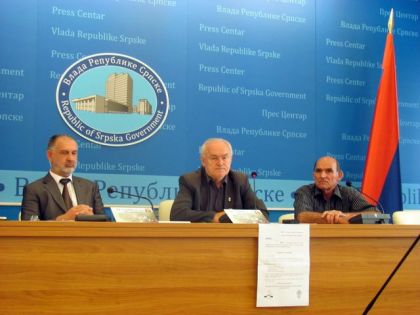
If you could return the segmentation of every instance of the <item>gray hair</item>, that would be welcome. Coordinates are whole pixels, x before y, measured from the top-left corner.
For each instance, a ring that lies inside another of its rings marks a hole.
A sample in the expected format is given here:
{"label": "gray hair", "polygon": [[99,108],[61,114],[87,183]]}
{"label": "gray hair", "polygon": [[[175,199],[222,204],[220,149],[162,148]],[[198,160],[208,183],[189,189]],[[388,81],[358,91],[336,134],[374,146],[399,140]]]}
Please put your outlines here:
{"label": "gray hair", "polygon": [[205,154],[207,150],[207,145],[211,142],[221,142],[225,143],[228,148],[228,149],[232,157],[233,155],[233,151],[232,146],[229,141],[226,140],[222,138],[209,138],[201,145],[199,150],[200,156],[201,157],[203,157]]}

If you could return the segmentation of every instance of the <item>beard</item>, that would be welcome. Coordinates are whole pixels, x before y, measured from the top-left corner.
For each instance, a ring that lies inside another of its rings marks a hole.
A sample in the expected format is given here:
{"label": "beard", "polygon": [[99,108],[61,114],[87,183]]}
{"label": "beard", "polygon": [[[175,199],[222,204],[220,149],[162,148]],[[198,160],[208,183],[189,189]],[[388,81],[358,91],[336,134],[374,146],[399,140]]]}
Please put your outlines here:
{"label": "beard", "polygon": [[74,173],[74,172],[76,168],[76,166],[72,167],[63,167],[62,170],[63,173],[70,174]]}
{"label": "beard", "polygon": [[63,174],[66,174],[66,176],[70,176],[73,172],[74,173],[77,167],[77,162],[75,162],[74,165],[68,166],[65,165],[60,168],[60,172]]}

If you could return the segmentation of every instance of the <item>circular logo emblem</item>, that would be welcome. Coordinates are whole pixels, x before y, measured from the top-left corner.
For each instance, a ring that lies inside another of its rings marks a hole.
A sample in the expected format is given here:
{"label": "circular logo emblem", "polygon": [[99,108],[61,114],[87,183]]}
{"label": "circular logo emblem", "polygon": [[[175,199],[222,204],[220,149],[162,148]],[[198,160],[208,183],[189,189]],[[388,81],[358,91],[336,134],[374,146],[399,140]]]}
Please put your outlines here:
{"label": "circular logo emblem", "polygon": [[144,63],[132,57],[120,54],[108,53],[102,53],[85,57],[72,64],[62,75],[59,81],[56,92],[56,101],[58,109],[62,118],[72,130],[89,141],[108,146],[126,146],[142,142],[155,134],[163,125],[168,113],[169,105],[168,93],[164,84],[154,70]]}

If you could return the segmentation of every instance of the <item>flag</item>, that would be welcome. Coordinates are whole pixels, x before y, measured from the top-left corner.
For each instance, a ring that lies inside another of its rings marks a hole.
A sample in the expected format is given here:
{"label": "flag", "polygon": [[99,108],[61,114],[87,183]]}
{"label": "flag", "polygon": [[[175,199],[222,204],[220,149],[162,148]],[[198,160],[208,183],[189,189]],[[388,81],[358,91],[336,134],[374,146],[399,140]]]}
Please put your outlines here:
{"label": "flag", "polygon": [[388,25],[388,31],[382,65],[383,71],[377,94],[375,108],[362,183],[361,191],[366,196],[373,197],[369,201],[376,205],[382,206],[384,212],[391,214],[397,210],[402,210],[401,178],[400,171],[399,148],[399,128],[396,73],[395,56],[392,31],[393,27],[393,10],[391,10]]}

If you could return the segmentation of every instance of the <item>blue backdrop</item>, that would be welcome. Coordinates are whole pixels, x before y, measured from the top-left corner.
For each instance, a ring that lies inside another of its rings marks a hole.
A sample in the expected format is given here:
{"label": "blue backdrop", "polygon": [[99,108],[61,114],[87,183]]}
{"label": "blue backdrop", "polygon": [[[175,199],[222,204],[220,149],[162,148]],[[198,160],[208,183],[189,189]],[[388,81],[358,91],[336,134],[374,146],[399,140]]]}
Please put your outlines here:
{"label": "blue backdrop", "polygon": [[[256,169],[258,173],[256,185],[258,195],[271,208],[292,208],[292,192],[301,185],[310,181],[313,164],[317,157],[328,154],[337,158],[345,172],[345,180],[361,183],[376,94],[380,78],[389,12],[392,7],[395,12],[395,40],[400,118],[400,149],[402,170],[404,209],[420,208],[420,171],[416,158],[420,151],[420,79],[419,2],[408,0],[321,0],[234,1],[130,0],[111,1],[5,0],[0,3],[0,35],[2,39],[0,81],[0,143],[2,150],[0,164],[0,202],[21,202],[23,185],[44,175],[49,167],[45,154],[46,141],[54,133],[69,133],[78,140],[80,150],[78,175],[98,181],[106,204],[134,203],[135,199],[108,196],[105,189],[111,184],[128,193],[143,193],[156,203],[163,199],[174,199],[179,175],[199,167],[198,147],[207,137],[222,137],[231,141],[235,150],[233,167],[249,174]],[[170,103],[168,115],[163,127],[146,141],[131,146],[111,147],[90,142],[74,133],[62,119],[57,109],[55,94],[61,74],[72,64],[84,56],[108,52],[124,54],[142,61],[155,70],[167,87]]]}

